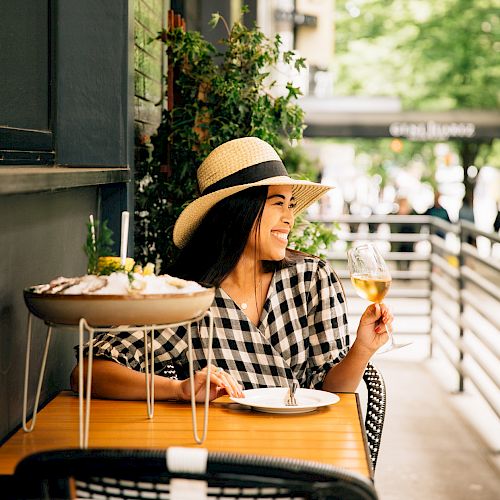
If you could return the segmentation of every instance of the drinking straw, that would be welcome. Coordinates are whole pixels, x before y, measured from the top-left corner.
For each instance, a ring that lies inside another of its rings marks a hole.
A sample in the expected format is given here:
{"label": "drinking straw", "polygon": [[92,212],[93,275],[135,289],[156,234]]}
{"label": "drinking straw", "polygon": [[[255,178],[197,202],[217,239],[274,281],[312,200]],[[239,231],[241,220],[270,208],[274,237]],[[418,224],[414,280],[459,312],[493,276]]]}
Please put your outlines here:
{"label": "drinking straw", "polygon": [[121,230],[121,248],[120,252],[121,266],[125,266],[127,254],[128,235],[129,225],[129,211],[122,211]]}
{"label": "drinking straw", "polygon": [[92,241],[93,248],[94,252],[97,252],[96,243],[96,237],[95,228],[94,219],[92,214],[89,215],[91,233]]}

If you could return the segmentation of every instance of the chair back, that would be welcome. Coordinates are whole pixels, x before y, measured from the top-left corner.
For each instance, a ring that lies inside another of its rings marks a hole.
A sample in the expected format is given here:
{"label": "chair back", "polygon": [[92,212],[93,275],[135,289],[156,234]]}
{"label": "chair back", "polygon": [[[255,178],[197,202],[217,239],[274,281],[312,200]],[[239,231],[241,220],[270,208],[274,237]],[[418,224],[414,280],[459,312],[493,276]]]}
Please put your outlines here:
{"label": "chair back", "polygon": [[[378,498],[371,481],[358,474],[324,464],[302,460],[230,453],[212,452],[198,448],[179,448],[175,450],[181,460],[173,459],[172,448],[165,450],[115,449],[71,449],[42,452],[28,456],[19,463],[15,472],[17,483],[24,486],[23,498],[52,499],[81,498],[138,498],[180,500],[225,499],[243,498],[247,500],[255,499],[336,500],[372,500]],[[205,453],[204,471],[192,466],[195,461],[188,455],[193,452]],[[182,450],[189,450],[186,458]]]}
{"label": "chair back", "polygon": [[381,373],[372,363],[368,363],[367,367],[364,373],[363,378],[367,388],[368,397],[367,400],[367,407],[365,419],[365,427],[372,463],[373,471],[375,471],[380,445],[386,410],[386,389],[384,380]]}

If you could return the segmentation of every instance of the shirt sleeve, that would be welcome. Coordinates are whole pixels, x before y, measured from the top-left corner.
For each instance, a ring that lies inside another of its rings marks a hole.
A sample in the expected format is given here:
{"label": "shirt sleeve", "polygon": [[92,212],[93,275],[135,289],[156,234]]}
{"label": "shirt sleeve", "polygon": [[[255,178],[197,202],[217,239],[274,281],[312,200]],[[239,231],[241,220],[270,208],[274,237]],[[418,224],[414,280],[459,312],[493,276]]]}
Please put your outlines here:
{"label": "shirt sleeve", "polygon": [[312,278],[308,313],[309,343],[307,378],[307,388],[321,389],[325,377],[330,368],[340,362],[346,355],[349,349],[349,337],[345,295],[341,284],[335,273],[327,263],[320,260],[316,275]]}
{"label": "shirt sleeve", "polygon": [[[107,332],[96,335],[92,343],[93,356],[97,358],[105,358],[137,371],[145,372],[144,339],[144,329],[138,329],[130,332],[125,331]],[[154,373],[161,373],[167,363],[179,360],[184,357],[187,346],[186,327],[178,327],[174,329],[165,329],[154,333],[153,345],[155,358],[154,363]],[[84,348],[84,355],[88,357],[89,343]],[[148,343],[151,335],[148,331]],[[78,346],[74,348],[78,355]]]}

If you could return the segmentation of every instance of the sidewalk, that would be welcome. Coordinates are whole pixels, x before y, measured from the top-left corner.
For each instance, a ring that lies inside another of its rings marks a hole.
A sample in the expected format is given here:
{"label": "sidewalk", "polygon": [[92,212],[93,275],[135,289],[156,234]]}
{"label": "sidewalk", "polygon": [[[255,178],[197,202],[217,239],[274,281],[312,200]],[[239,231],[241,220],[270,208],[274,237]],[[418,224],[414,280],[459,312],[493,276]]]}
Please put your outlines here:
{"label": "sidewalk", "polygon": [[[384,375],[387,388],[387,413],[375,478],[375,484],[381,500],[495,500],[500,498],[500,470],[497,466],[498,459],[488,447],[493,443],[485,443],[452,398],[462,398],[447,392],[439,380],[439,372],[436,368],[436,361],[426,359],[424,346],[420,345],[415,345],[374,358],[374,362]],[[493,433],[500,427],[497,420],[487,424]]]}

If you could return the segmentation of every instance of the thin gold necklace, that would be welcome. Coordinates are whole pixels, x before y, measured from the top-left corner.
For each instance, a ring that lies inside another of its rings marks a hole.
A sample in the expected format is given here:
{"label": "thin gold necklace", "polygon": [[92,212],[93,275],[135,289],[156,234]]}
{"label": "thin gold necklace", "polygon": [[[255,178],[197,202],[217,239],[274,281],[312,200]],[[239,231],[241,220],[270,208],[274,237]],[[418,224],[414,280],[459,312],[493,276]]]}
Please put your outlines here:
{"label": "thin gold necklace", "polygon": [[[262,275],[257,282],[256,265],[255,263],[254,265],[254,281],[255,285],[254,292],[254,296],[256,308],[258,311],[257,294],[259,292],[260,299],[262,296]],[[248,302],[245,301],[240,304],[240,309],[244,311],[248,310]],[[257,250],[255,250],[255,256],[254,254],[255,262],[258,262],[257,255]],[[255,235],[255,241],[257,241],[257,237]],[[254,248],[257,248],[257,244],[256,247]]]}
{"label": "thin gold necklace", "polygon": [[[254,289],[254,296],[256,307],[256,309],[258,309],[257,296],[258,292],[260,297],[262,296],[262,278],[260,278]],[[244,311],[248,309],[248,302],[242,302],[240,305],[240,309]]]}

